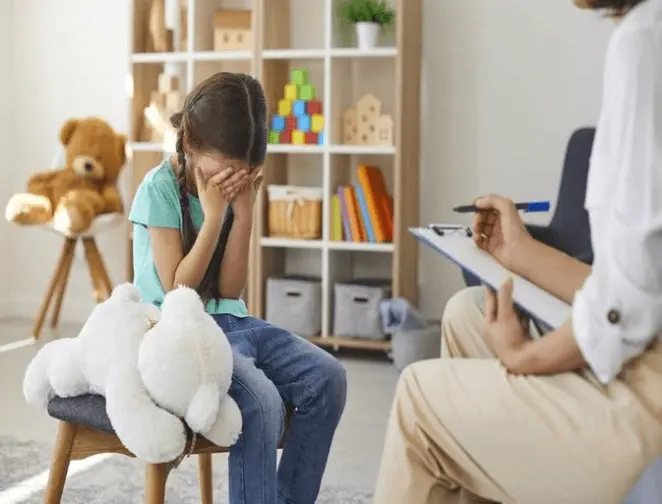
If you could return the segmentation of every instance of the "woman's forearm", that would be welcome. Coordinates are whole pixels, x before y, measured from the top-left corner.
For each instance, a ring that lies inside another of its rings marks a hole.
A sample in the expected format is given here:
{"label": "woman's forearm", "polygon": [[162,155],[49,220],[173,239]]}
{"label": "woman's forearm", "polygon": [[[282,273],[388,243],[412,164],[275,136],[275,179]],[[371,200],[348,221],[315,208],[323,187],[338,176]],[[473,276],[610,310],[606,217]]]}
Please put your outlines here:
{"label": "woman's forearm", "polygon": [[193,246],[189,252],[182,260],[179,264],[175,272],[173,289],[179,285],[184,285],[194,289],[197,289],[205,274],[208,268],[218,240],[222,223],[221,219],[205,219],[198,233],[197,237]]}
{"label": "woman's forearm", "polygon": [[508,266],[511,271],[525,278],[565,302],[571,304],[575,293],[581,287],[591,271],[591,267],[580,261],[560,251],[530,237],[518,247],[511,262]]}
{"label": "woman's forearm", "polygon": [[229,236],[224,256],[221,263],[219,282],[219,292],[223,298],[234,299],[238,299],[242,294],[247,282],[250,242],[252,227],[252,216],[249,212],[246,215],[235,213],[234,221]]}
{"label": "woman's forearm", "polygon": [[517,354],[508,366],[511,371],[517,374],[543,375],[574,371],[585,367],[586,363],[574,337],[571,320],[569,320],[558,329],[545,335],[541,338],[526,344]]}

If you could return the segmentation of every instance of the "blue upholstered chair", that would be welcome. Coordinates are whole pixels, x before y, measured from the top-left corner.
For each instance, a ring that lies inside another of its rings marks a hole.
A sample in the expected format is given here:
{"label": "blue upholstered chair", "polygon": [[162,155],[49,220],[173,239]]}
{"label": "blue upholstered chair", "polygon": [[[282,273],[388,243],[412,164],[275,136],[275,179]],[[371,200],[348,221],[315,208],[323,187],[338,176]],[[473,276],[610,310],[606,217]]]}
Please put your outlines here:
{"label": "blue upholstered chair", "polygon": [[[528,231],[534,238],[588,264],[592,264],[593,254],[590,238],[590,231],[588,214],[584,207],[586,188],[590,157],[595,133],[595,128],[582,128],[575,131],[572,135],[567,146],[561,181],[554,213],[548,226],[526,225]],[[468,286],[480,285],[480,280],[467,271],[463,271],[465,282]]]}

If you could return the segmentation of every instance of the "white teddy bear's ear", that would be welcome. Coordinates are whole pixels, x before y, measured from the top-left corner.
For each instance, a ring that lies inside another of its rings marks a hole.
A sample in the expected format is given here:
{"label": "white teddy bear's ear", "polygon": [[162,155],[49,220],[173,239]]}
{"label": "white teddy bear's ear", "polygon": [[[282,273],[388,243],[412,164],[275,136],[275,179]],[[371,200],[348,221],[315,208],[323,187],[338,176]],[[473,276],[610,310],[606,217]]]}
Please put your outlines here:
{"label": "white teddy bear's ear", "polygon": [[177,316],[189,314],[199,311],[205,311],[201,298],[195,290],[185,286],[178,286],[177,288],[165,294],[163,303],[161,307],[162,315],[172,315]]}
{"label": "white teddy bear's ear", "polygon": [[136,286],[131,283],[127,282],[115,287],[112,293],[111,297],[123,301],[129,301],[140,302],[141,298],[140,293]]}

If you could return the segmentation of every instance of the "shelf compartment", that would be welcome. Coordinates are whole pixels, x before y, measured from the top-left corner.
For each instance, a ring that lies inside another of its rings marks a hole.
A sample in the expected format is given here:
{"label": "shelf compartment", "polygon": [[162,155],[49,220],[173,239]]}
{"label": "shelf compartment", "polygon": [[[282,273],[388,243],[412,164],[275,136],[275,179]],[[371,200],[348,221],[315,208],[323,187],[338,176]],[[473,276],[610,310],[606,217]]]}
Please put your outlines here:
{"label": "shelf compartment", "polygon": [[254,75],[252,59],[245,60],[239,59],[233,60],[229,58],[224,60],[199,60],[194,62],[193,70],[193,87],[198,85],[211,76],[219,72],[243,73],[251,75]]}
{"label": "shelf compartment", "polygon": [[195,12],[194,51],[198,53],[252,53],[257,47],[258,20],[255,11],[251,9],[251,0],[226,1],[222,0],[195,0]]}
{"label": "shelf compartment", "polygon": [[[346,0],[328,0],[331,2],[332,44],[333,48],[356,48],[357,44],[356,31],[354,24],[344,19],[342,15],[342,6]],[[397,2],[399,8],[402,2],[398,0],[387,0],[387,2],[396,12],[396,18],[393,25],[384,27],[378,42],[378,49],[395,47],[396,35],[396,26],[397,18],[399,9],[395,6]]]}
{"label": "shelf compartment", "polygon": [[329,27],[325,21],[326,0],[259,0],[263,8],[263,16],[261,21],[264,38],[264,51],[279,50],[294,50],[323,49],[325,45],[325,37]]}
{"label": "shelf compartment", "polygon": [[[189,25],[188,21],[189,5],[189,0],[181,0],[174,3],[179,4],[179,8],[175,5],[174,11],[171,7],[172,1],[168,0],[164,2],[133,1],[133,21],[134,25],[133,40],[133,51],[134,56],[141,54],[160,54],[164,55],[175,51],[185,53],[188,48],[188,33]],[[166,18],[177,25],[174,31],[166,25]],[[168,8],[168,14],[165,13]]]}

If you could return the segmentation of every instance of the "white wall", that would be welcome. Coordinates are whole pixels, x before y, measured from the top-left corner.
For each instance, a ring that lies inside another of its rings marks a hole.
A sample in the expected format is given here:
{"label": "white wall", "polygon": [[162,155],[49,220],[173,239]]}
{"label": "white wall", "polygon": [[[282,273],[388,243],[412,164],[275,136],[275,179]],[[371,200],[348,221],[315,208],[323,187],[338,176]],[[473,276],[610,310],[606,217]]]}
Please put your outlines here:
{"label": "white wall", "polygon": [[[124,77],[128,69],[129,39],[129,0],[102,1],[96,0],[14,0],[13,24],[14,36],[14,93],[13,99],[14,113],[12,144],[13,191],[21,191],[31,173],[50,168],[58,143],[59,128],[68,118],[89,115],[99,115],[119,130],[126,130],[129,116]],[[3,312],[34,317],[48,285],[62,245],[61,238],[44,230],[10,227],[10,233],[13,252],[11,291],[3,288],[4,295],[12,297],[3,301]],[[75,260],[64,304],[62,317],[84,319],[93,305],[91,299],[91,284],[84,262]],[[112,279],[118,281],[124,278],[125,250],[122,230],[99,240]]]}
{"label": "white wall", "polygon": [[[566,140],[576,126],[596,123],[600,100],[602,59],[612,24],[595,13],[578,11],[569,0],[426,0],[425,5],[423,76],[424,113],[422,151],[421,218],[422,222],[458,220],[449,209],[485,192],[503,193],[515,199],[555,199]],[[439,316],[448,297],[462,285],[459,271],[427,250],[421,250],[420,270],[422,307],[427,314]]]}
{"label": "white wall", "polygon": [[[424,35],[424,120],[422,153],[421,214],[422,222],[452,219],[450,208],[488,190],[522,198],[555,198],[565,142],[574,127],[595,122],[599,105],[602,56],[611,25],[593,13],[582,13],[573,8],[571,0],[426,0]],[[80,0],[14,0],[13,26],[14,32],[14,113],[12,147],[13,190],[20,189],[31,172],[49,167],[56,146],[58,128],[68,117],[84,114],[100,114],[121,130],[128,127],[124,77],[126,73],[129,37],[129,0],[100,1]],[[60,247],[59,239],[38,230],[11,230],[13,257],[8,266],[13,273],[11,297],[0,304],[3,310],[33,316],[43,295]],[[421,251],[422,307],[429,314],[438,316],[447,297],[461,285],[458,272],[427,251]],[[65,318],[84,318],[90,306],[88,274],[78,262],[65,302]],[[122,279],[125,249],[121,232],[101,243],[114,280]],[[0,62],[7,56],[0,51]]]}

